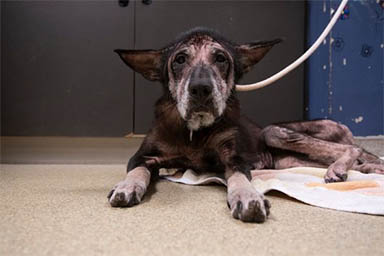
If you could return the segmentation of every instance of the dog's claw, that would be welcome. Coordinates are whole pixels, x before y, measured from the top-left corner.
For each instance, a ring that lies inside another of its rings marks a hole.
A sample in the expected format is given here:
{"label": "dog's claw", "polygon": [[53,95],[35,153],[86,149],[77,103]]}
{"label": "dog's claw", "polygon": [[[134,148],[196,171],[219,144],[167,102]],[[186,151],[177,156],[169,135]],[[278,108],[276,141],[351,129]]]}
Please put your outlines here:
{"label": "dog's claw", "polygon": [[108,193],[107,198],[110,199],[114,192],[114,189],[113,189]]}
{"label": "dog's claw", "polygon": [[265,198],[264,203],[266,211],[267,218],[270,214],[270,210],[271,206],[270,202],[266,199]]}
{"label": "dog's claw", "polygon": [[242,203],[241,201],[238,201],[236,205],[236,207],[233,212],[233,217],[237,219],[239,219],[241,215],[241,212],[243,208]]}

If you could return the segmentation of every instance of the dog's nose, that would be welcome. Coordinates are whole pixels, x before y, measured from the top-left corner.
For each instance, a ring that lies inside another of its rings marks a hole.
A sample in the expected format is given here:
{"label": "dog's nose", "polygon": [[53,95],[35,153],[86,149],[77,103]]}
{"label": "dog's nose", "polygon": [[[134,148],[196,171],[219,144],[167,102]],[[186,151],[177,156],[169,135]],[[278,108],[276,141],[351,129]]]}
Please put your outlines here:
{"label": "dog's nose", "polygon": [[197,100],[204,100],[210,97],[212,92],[212,86],[207,84],[191,84],[189,88],[189,92],[192,97]]}
{"label": "dog's nose", "polygon": [[190,82],[189,87],[189,93],[191,97],[195,100],[199,101],[203,101],[207,99],[211,96],[213,87],[212,85],[211,78],[211,70],[208,68],[204,66],[197,66],[193,71],[192,73]]}

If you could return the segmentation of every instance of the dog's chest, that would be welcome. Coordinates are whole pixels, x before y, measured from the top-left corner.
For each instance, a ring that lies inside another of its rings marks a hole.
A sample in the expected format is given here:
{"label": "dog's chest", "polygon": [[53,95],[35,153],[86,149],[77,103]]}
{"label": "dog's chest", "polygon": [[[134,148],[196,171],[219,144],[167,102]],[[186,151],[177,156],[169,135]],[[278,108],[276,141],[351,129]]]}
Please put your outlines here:
{"label": "dog's chest", "polygon": [[220,159],[219,155],[215,149],[207,145],[195,143],[185,144],[180,143],[175,145],[163,144],[161,151],[162,155],[164,159],[182,159],[178,161],[174,161],[175,165],[173,168],[191,168],[195,171],[203,171],[220,172],[224,171],[224,167]]}

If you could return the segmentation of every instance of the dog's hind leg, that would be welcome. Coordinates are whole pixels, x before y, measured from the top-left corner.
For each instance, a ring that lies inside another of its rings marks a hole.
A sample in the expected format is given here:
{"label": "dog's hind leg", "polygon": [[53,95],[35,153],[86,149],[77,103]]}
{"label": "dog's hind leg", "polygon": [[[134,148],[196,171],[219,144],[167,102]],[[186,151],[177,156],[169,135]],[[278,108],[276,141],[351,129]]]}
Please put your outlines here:
{"label": "dog's hind leg", "polygon": [[[286,128],[290,130],[308,135],[315,138],[327,141],[338,143],[351,145],[355,144],[354,138],[352,133],[347,126],[343,125],[331,120],[315,120],[313,121],[309,121],[293,122],[283,123],[277,124],[277,126]],[[370,153],[363,149],[362,153],[357,160],[353,165],[353,169],[357,170],[361,170],[363,172],[375,172],[379,170],[384,168],[384,161],[378,157],[371,153]]]}
{"label": "dog's hind leg", "polygon": [[282,169],[289,168],[306,166],[317,167],[321,168],[328,167],[328,165],[321,163],[317,161],[311,160],[305,157],[305,155],[298,153],[290,151],[278,150],[274,149],[272,154],[273,156],[274,168],[277,169]]}
{"label": "dog's hind leg", "polygon": [[350,147],[352,148],[347,148],[340,158],[330,165],[325,176],[325,182],[329,183],[330,182],[334,182],[345,181],[347,178],[347,172],[353,165],[353,164],[361,154],[362,153],[362,149],[355,147]]}
{"label": "dog's hind leg", "polygon": [[312,137],[327,141],[338,143],[346,144],[350,144],[350,145],[354,144],[354,138],[352,133],[347,126],[343,125],[331,120],[316,120],[312,121],[304,121],[294,122],[280,123],[276,126],[282,127],[301,133],[308,135]]}
{"label": "dog's hind leg", "polygon": [[[296,167],[304,166],[317,167],[323,168],[328,166],[328,170],[325,177],[326,182],[336,182],[342,180],[346,180],[347,176],[346,170],[348,170],[351,163],[355,158],[350,156],[355,153],[347,150],[341,157],[329,166],[329,165],[321,163],[318,161],[311,160],[305,157],[305,155],[294,152],[286,153],[274,153],[273,158],[274,156],[274,161],[275,169],[280,169]],[[356,170],[354,164],[352,169]]]}
{"label": "dog's hind leg", "polygon": [[384,174],[384,160],[383,163],[379,164],[381,163],[375,164],[377,163],[363,163],[361,164],[357,162],[355,162],[352,168],[354,170],[361,171],[359,172],[365,173],[369,173]]}
{"label": "dog's hind leg", "polygon": [[347,177],[347,171],[352,167],[354,163],[361,155],[363,151],[362,149],[356,146],[331,142],[319,139],[282,127],[271,125],[263,129],[262,135],[266,143],[269,147],[287,150],[303,154],[310,160],[312,160],[329,165],[327,173],[325,177],[325,182],[334,182],[345,181]]}

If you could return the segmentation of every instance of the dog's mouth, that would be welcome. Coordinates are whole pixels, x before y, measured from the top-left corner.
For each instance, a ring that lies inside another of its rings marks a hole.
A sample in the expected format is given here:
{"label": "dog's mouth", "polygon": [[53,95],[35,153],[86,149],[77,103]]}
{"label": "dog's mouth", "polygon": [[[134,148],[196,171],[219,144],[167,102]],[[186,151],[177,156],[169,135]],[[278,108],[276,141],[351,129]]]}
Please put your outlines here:
{"label": "dog's mouth", "polygon": [[198,130],[202,128],[211,126],[219,115],[219,113],[214,104],[212,100],[208,102],[200,103],[195,102],[191,102],[191,103],[188,107],[187,114],[186,112],[185,119],[189,130],[194,131]]}
{"label": "dog's mouth", "polygon": [[197,111],[195,112],[190,112],[190,113],[186,119],[188,128],[192,131],[195,131],[200,129],[201,128],[210,126],[214,123],[215,119],[215,115],[213,113],[205,111]]}

